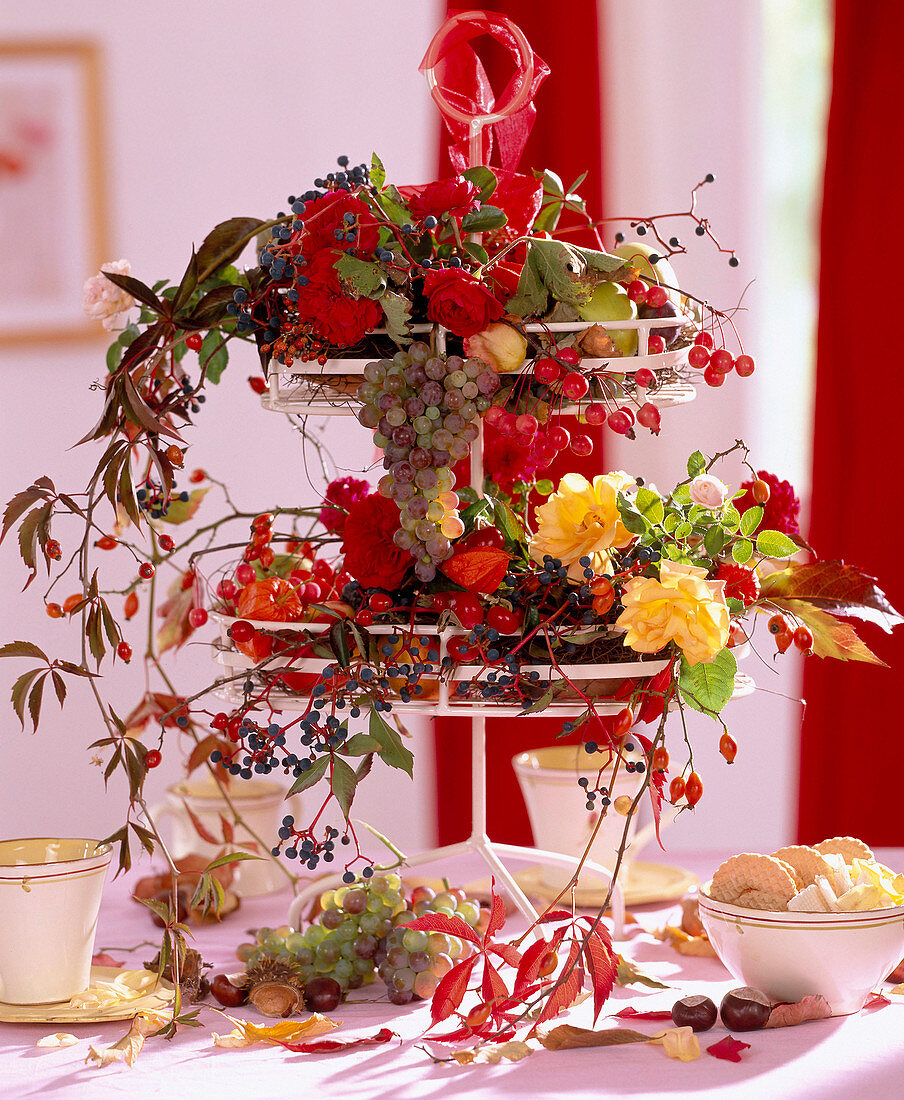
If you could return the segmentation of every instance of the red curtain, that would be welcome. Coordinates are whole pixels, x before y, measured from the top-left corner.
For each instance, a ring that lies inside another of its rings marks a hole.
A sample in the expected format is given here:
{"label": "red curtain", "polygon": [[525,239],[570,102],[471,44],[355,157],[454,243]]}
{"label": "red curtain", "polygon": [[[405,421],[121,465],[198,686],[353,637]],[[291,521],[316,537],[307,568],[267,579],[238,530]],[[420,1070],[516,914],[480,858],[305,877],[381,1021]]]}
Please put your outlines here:
{"label": "red curtain", "polygon": [[[901,566],[901,447],[898,421],[901,398],[900,325],[880,326],[883,317],[897,317],[897,305],[853,290],[863,278],[894,287],[896,278],[896,216],[902,193],[904,130],[900,90],[899,53],[904,34],[904,7],[897,3],[836,0],[832,96],[829,114],[821,238],[811,541],[822,557],[846,559],[875,575],[897,609],[904,609],[904,577]],[[804,693],[807,703],[803,725],[798,838],[807,844],[838,834],[859,836],[874,845],[904,845],[904,823],[899,804],[899,775],[902,756],[901,716],[897,708],[904,660],[904,626],[891,639],[876,628],[865,627],[862,637],[890,668],[809,658],[805,663]],[[862,278],[850,272],[845,257],[864,261],[866,274]]]}
{"label": "red curtain", "polygon": [[[503,12],[521,27],[532,46],[552,70],[536,96],[537,118],[521,160],[521,169],[548,168],[560,174],[566,187],[586,170],[588,176],[579,189],[591,213],[598,216],[602,211],[601,88],[596,0],[571,0],[566,18],[555,18],[546,0],[511,0],[479,6],[484,10]],[[531,844],[531,834],[527,815],[510,760],[519,751],[552,743],[561,729],[561,721],[550,719],[489,719],[487,726],[489,788],[488,829],[494,839],[509,843]],[[435,719],[439,843],[458,841],[470,831],[470,723],[465,719]],[[590,458],[560,457],[548,474],[554,481],[570,469],[591,476],[603,471],[602,429],[583,428],[596,442]],[[494,90],[504,87],[512,71],[509,56],[489,49],[482,55]],[[448,172],[443,134],[440,172]],[[592,244],[594,240],[575,234],[569,238],[578,243]],[[450,11],[463,9],[464,5],[450,5]],[[482,42],[475,40],[479,52]]]}

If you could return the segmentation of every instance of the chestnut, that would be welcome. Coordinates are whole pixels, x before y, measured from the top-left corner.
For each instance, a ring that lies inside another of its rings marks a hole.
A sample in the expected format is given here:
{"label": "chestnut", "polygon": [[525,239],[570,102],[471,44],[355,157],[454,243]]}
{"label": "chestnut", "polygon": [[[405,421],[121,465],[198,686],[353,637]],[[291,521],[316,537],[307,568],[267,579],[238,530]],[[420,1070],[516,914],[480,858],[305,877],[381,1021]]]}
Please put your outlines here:
{"label": "chestnut", "polygon": [[246,1002],[247,990],[232,983],[226,974],[216,974],[210,982],[210,991],[218,1002],[225,1007],[232,1008],[240,1007]]}
{"label": "chestnut", "polygon": [[772,1007],[772,1000],[759,990],[746,986],[729,991],[722,1000],[720,1010],[722,1021],[726,1028],[733,1031],[749,1031],[763,1028],[771,1015]]}
{"label": "chestnut", "polygon": [[304,987],[304,1000],[306,1005],[310,1010],[318,1012],[330,1012],[335,1010],[341,1001],[342,991],[339,983],[332,978],[325,976],[318,976],[309,980]]}
{"label": "chestnut", "polygon": [[672,1020],[677,1027],[690,1026],[694,1032],[708,1031],[715,1024],[718,1013],[715,1003],[708,997],[703,995],[692,995],[676,1001],[671,1010]]}

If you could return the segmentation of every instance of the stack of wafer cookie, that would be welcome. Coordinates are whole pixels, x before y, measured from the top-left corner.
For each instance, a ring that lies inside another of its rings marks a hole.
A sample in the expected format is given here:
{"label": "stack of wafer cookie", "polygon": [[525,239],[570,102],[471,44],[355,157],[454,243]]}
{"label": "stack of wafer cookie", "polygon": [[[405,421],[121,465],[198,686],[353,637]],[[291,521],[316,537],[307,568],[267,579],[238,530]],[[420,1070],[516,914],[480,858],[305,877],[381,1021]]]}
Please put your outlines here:
{"label": "stack of wafer cookie", "polygon": [[821,842],[814,847],[798,845],[784,847],[769,855],[742,853],[724,862],[714,874],[708,894],[715,900],[751,909],[804,912],[849,912],[883,908],[904,904],[904,875],[898,875],[876,861],[869,847],[855,837],[836,837]]}

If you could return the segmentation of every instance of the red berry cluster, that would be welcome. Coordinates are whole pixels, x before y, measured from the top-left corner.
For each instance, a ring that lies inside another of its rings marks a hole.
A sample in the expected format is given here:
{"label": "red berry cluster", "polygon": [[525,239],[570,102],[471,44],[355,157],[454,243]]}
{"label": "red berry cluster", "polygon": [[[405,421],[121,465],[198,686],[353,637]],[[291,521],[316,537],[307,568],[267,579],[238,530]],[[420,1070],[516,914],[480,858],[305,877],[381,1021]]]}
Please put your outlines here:
{"label": "red berry cluster", "polygon": [[754,373],[755,365],[752,357],[744,353],[734,358],[726,348],[714,348],[714,339],[710,333],[704,331],[697,334],[688,355],[690,365],[704,371],[704,380],[710,387],[718,387],[723,384],[727,375],[734,369],[739,376],[748,377]]}

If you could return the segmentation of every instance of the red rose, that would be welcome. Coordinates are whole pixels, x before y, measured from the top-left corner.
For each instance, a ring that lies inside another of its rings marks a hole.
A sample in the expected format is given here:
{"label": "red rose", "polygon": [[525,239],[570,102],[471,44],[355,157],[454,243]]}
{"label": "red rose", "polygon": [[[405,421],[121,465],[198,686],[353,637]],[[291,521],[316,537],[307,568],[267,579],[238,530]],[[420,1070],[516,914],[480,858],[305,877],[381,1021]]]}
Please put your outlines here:
{"label": "red rose", "polygon": [[414,219],[420,221],[430,215],[440,218],[447,213],[459,220],[479,207],[479,189],[476,185],[460,176],[432,182],[420,187],[410,186],[399,188]]}
{"label": "red rose", "polygon": [[370,298],[350,298],[343,293],[334,265],[341,255],[336,249],[326,249],[317,253],[309,265],[303,269],[307,284],[295,283],[300,297],[294,306],[301,321],[311,323],[312,333],[336,347],[345,347],[357,343],[367,333],[379,325],[382,319],[382,308]]}
{"label": "red rose", "polygon": [[347,518],[347,513],[353,504],[366,497],[370,491],[369,483],[360,479],[347,477],[329,482],[324,497],[324,504],[318,516],[319,521],[328,532],[343,535]]}
{"label": "red rose", "polygon": [[[354,247],[358,255],[370,255],[377,244],[379,227],[369,208],[365,203],[343,191],[334,191],[307,203],[302,218],[305,228],[301,236],[302,252],[311,255],[323,249]],[[347,232],[355,232],[355,239],[349,242],[346,237]],[[346,213],[353,215],[350,224],[345,218]]]}
{"label": "red rose", "polygon": [[[791,484],[764,470],[759,470],[757,474],[758,479],[766,482],[770,489],[770,498],[763,507],[764,512],[760,527],[764,529],[776,530],[789,535],[799,534],[798,518],[800,507],[800,503]],[[742,482],[741,487],[746,493],[732,502],[734,506],[741,514],[746,510],[756,505],[752,492],[753,480]]]}
{"label": "red rose", "polygon": [[425,279],[424,292],[428,299],[427,315],[429,319],[441,324],[457,336],[467,337],[485,329],[490,322],[502,316],[503,308],[487,287],[468,273],[455,269],[429,271]]}
{"label": "red rose", "polygon": [[413,563],[410,553],[399,549],[393,541],[393,535],[400,525],[399,507],[392,501],[375,492],[351,505],[345,524],[342,551],[344,555],[344,570],[365,587],[374,587],[391,590],[398,588]]}

